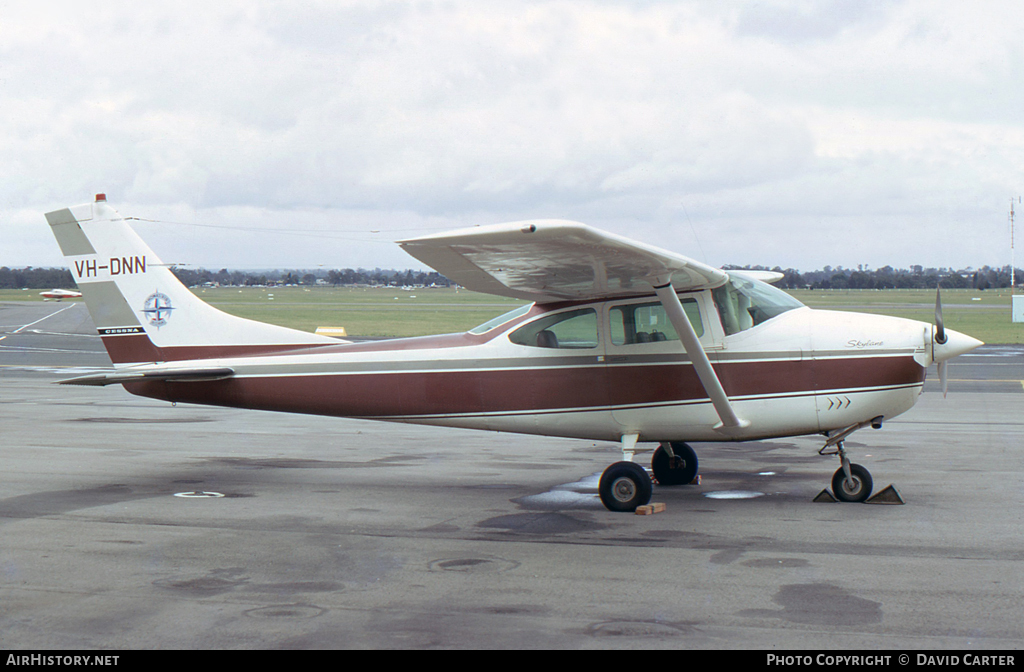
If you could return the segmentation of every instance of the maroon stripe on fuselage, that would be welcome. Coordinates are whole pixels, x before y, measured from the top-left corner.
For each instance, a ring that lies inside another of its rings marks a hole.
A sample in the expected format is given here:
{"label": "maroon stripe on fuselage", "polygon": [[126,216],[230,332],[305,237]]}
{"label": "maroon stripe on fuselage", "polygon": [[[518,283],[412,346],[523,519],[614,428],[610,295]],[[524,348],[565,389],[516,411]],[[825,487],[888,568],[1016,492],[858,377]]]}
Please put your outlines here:
{"label": "maroon stripe on fuselage", "polygon": [[923,383],[926,371],[909,356],[897,357],[866,357],[806,360],[800,361],[766,361],[723,363],[714,366],[724,387],[729,396],[743,396],[767,394],[789,394],[809,391],[877,387]]}
{"label": "maroon stripe on fuselage", "polygon": [[[124,387],[134,393],[173,401],[337,416],[377,418],[458,414],[518,413],[562,409],[597,409],[613,407],[700,401],[708,398],[691,365],[678,364],[647,366],[542,368],[538,366],[492,370],[428,371],[399,371],[384,373],[265,377],[241,377],[215,381],[179,383],[169,382],[128,383]],[[740,362],[715,365],[729,396],[814,394],[819,389],[844,391],[923,383],[924,371],[911,357],[868,357],[825,360]]]}

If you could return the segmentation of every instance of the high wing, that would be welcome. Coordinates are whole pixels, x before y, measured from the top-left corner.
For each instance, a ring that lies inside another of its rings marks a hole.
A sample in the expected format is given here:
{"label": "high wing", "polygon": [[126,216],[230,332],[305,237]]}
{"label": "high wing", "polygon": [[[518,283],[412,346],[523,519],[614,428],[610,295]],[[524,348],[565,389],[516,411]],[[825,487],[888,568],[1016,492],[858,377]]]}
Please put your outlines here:
{"label": "high wing", "polygon": [[[408,253],[470,290],[539,302],[598,299],[656,293],[721,420],[715,428],[727,433],[744,428],[750,423],[737,416],[683,309],[676,292],[718,287],[728,281],[726,272],[675,253],[592,228],[580,223],[555,220],[541,220],[476,227],[399,242]],[[624,437],[624,445],[637,437]]]}
{"label": "high wing", "polygon": [[539,302],[592,299],[651,294],[652,284],[670,283],[679,291],[717,287],[728,280],[725,272],[679,254],[595,229],[581,223],[558,220],[538,220],[476,227],[400,241],[400,245],[411,255],[469,290]]}

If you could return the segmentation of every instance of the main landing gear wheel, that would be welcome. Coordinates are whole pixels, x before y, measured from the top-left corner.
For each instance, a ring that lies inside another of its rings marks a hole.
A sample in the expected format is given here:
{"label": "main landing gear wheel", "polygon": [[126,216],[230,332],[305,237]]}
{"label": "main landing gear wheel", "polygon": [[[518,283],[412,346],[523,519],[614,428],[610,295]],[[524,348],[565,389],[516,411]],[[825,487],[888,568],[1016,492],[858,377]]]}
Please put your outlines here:
{"label": "main landing gear wheel", "polygon": [[609,510],[619,512],[634,512],[638,506],[646,505],[650,500],[652,495],[652,482],[646,471],[641,467],[631,462],[622,461],[613,464],[606,469],[600,478],[599,493],[602,501]]}
{"label": "main landing gear wheel", "polygon": [[690,484],[695,478],[698,471],[698,461],[696,453],[688,444],[680,442],[674,442],[670,444],[674,456],[669,456],[668,452],[662,447],[656,449],[652,458],[652,468],[655,478],[660,485],[669,486]]}
{"label": "main landing gear wheel", "polygon": [[846,502],[863,502],[870,496],[873,486],[873,482],[870,474],[866,468],[858,464],[850,464],[850,479],[847,478],[843,468],[838,469],[832,477],[832,489],[837,499]]}

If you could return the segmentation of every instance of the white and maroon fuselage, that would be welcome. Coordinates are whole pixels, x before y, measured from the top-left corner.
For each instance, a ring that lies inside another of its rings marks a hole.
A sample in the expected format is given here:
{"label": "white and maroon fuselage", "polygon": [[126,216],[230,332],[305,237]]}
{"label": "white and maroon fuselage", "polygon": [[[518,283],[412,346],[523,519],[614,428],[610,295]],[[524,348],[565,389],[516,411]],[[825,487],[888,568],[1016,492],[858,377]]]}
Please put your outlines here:
{"label": "white and maroon fuselage", "polygon": [[922,389],[926,367],[977,347],[980,341],[927,323],[874,315],[812,310],[750,273],[718,270],[686,257],[571,222],[526,222],[475,228],[402,242],[409,253],[472,289],[535,302],[462,334],[351,343],[228,315],[206,304],[184,287],[100,194],[95,201],[46,215],[116,369],[63,382],[84,385],[122,384],[134,394],[171,401],[624,442],[624,451],[639,442],[744,440],[828,432],[878,418],[891,418],[911,408]]}
{"label": "white and maroon fuselage", "polygon": [[[608,313],[612,307],[646,299],[536,305],[525,315],[480,334],[467,333],[348,344],[276,347],[274,352],[258,355],[259,346],[187,346],[155,350],[145,335],[108,335],[103,338],[115,362],[122,351],[124,361],[159,361],[231,368],[235,375],[221,380],[186,382],[157,380],[124,384],[131,393],[171,401],[615,441],[625,434],[638,432],[641,441],[695,441],[738,440],[819,433],[882,415],[888,419],[912,407],[923,387],[932,325],[897,318],[799,308],[784,313],[750,329],[725,337],[709,291],[680,295],[700,302],[704,331],[701,341],[733,405],[750,426],[727,437],[714,429],[718,417],[678,340],[617,345],[609,338]],[[577,310],[585,305],[598,311],[599,341],[596,347],[563,349],[513,344],[508,335],[531,321],[559,311]]]}

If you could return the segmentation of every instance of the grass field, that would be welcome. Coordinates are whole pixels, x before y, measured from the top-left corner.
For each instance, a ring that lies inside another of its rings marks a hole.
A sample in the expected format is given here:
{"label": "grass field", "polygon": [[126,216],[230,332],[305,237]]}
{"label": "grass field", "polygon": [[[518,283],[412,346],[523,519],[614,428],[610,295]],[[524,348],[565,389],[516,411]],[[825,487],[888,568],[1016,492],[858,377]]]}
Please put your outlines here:
{"label": "grass field", "polygon": [[[989,290],[943,289],[942,293],[943,319],[945,326],[980,339],[989,344],[1024,344],[1024,323],[1011,323],[1011,303],[1009,290]],[[807,305],[816,308],[883,314],[928,322],[934,322],[935,290],[795,290],[788,292]]]}
{"label": "grass field", "polygon": [[471,292],[444,288],[409,291],[393,288],[301,287],[247,288],[194,289],[201,298],[224,311],[248,318],[313,331],[319,326],[344,327],[351,336],[375,337],[388,336],[414,336],[465,331],[525,302]]}
{"label": "grass field", "polygon": [[[345,327],[349,335],[360,337],[411,336],[465,331],[523,303],[515,300],[453,289],[420,289],[409,291],[391,288],[276,287],[272,288],[214,288],[194,290],[203,300],[231,314],[313,332],[318,326]],[[946,326],[991,343],[1024,344],[1024,324],[1010,322],[1010,295],[1008,290],[943,290],[943,315]],[[884,314],[931,322],[934,314],[935,290],[795,290],[790,293],[810,307]],[[0,301],[41,301],[37,290],[0,290]]]}

